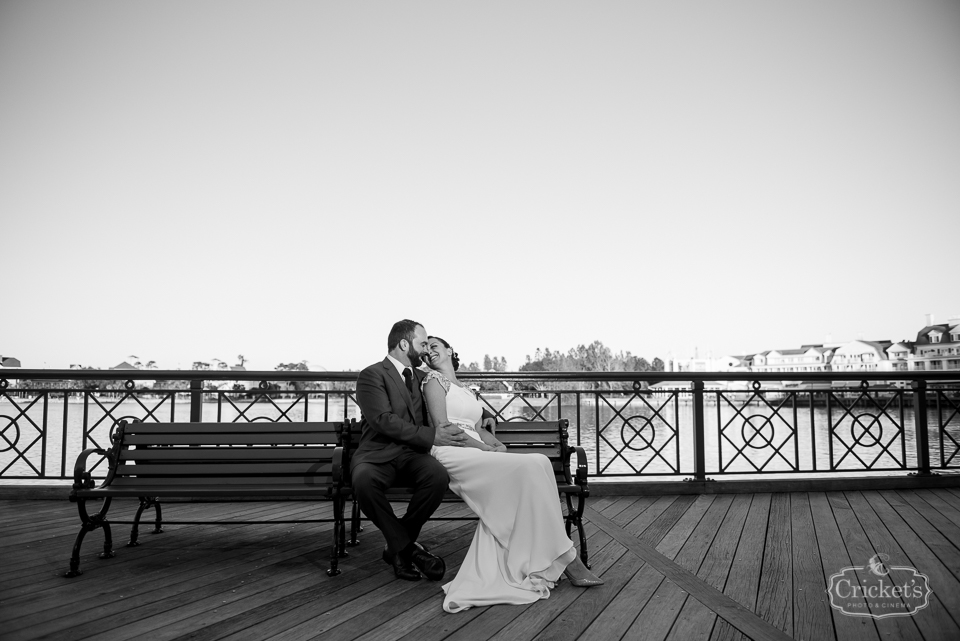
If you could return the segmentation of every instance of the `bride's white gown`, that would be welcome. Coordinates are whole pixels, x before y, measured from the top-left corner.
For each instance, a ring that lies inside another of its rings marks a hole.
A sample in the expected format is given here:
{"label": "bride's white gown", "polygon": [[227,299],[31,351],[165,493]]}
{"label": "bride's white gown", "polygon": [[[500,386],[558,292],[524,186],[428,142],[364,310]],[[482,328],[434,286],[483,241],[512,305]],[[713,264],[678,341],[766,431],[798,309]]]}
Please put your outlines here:
{"label": "bride's white gown", "polygon": [[[467,447],[432,447],[431,454],[444,465],[450,476],[450,489],[460,496],[480,519],[468,552],[454,580],[442,587],[445,593],[443,608],[448,612],[457,612],[471,607],[498,604],[526,604],[547,597],[565,568],[576,556],[576,549],[565,532],[553,468],[548,458],[540,454],[498,453]],[[430,371],[423,384],[432,379],[438,380],[446,391],[447,419],[463,428],[467,435],[480,440],[474,428],[482,413],[482,408],[472,392],[454,385],[436,371]]]}

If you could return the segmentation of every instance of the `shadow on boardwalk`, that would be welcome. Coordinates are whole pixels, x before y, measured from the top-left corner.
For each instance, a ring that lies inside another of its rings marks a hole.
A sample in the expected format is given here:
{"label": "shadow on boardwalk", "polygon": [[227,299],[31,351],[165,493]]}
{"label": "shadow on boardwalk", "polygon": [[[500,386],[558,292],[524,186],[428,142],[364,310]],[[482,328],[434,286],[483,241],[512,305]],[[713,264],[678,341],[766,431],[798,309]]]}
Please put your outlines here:
{"label": "shadow on boardwalk", "polygon": [[[341,564],[343,575],[327,578],[330,524],[200,525],[167,526],[163,535],[142,534],[139,548],[123,548],[127,526],[114,525],[117,557],[99,561],[102,532],[88,534],[81,561],[82,577],[62,578],[79,525],[75,506],[65,501],[1,501],[5,519],[0,528],[0,636],[6,641],[25,639],[371,639],[452,640],[521,639],[676,640],[744,638],[726,619],[737,620],[689,581],[710,585],[746,608],[745,613],[778,634],[752,633],[754,638],[816,639],[960,639],[960,489],[920,490],[596,498],[589,503],[604,519],[588,525],[592,566],[607,583],[585,591],[562,582],[549,598],[528,606],[492,606],[450,615],[441,610],[441,591],[438,583],[397,581],[379,556],[383,540],[368,522],[359,546]],[[880,619],[849,617],[831,609],[825,583],[845,566],[862,565],[878,551],[889,555],[891,565],[911,565],[929,577],[933,592],[929,606],[915,616]],[[167,503],[163,515],[171,520],[320,518],[330,516],[328,503],[280,502],[274,503]],[[420,539],[446,558],[452,573],[459,566],[473,535],[474,521],[431,521]],[[627,542],[624,533],[670,560],[678,573],[667,577],[608,532]],[[127,521],[136,509],[133,501],[115,501],[110,516]],[[443,505],[446,515],[465,513],[462,504]]]}

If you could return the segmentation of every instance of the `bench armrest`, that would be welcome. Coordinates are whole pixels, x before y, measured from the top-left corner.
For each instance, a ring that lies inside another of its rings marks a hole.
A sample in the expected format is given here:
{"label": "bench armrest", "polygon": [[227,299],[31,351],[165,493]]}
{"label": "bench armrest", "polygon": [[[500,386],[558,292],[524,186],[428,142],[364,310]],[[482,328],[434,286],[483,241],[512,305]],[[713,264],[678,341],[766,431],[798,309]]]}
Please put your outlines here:
{"label": "bench armrest", "polygon": [[96,485],[90,472],[86,470],[86,461],[89,456],[93,454],[97,454],[107,458],[109,466],[108,476],[103,485],[105,485],[112,479],[116,464],[116,460],[110,451],[99,448],[88,448],[81,452],[76,461],[74,471],[74,480],[71,495],[74,495],[78,490],[87,489],[91,489]]}
{"label": "bench armrest", "polygon": [[574,446],[570,448],[577,454],[577,465],[575,473],[575,483],[585,490],[586,490],[588,482],[588,476],[587,478],[588,469],[587,465],[588,461],[584,448],[580,446]]}
{"label": "bench armrest", "polygon": [[333,481],[335,486],[339,487],[343,485],[343,480],[347,471],[344,469],[346,453],[344,446],[337,446],[334,450],[332,458],[332,465],[331,472]]}

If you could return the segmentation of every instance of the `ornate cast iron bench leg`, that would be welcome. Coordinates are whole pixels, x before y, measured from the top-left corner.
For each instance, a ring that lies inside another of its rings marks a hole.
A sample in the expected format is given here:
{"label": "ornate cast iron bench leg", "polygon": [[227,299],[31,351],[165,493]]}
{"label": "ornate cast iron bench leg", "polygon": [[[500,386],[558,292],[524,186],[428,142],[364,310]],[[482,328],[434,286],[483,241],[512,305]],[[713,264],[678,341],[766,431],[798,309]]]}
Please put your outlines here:
{"label": "ornate cast iron bench leg", "polygon": [[338,576],[341,572],[338,566],[339,558],[347,555],[344,549],[343,541],[345,532],[344,518],[344,500],[339,496],[335,496],[333,500],[334,515],[333,534],[333,544],[331,549],[330,562],[330,567],[326,572],[328,576]]}
{"label": "ornate cast iron bench leg", "polygon": [[131,529],[130,541],[128,542],[127,547],[133,547],[139,545],[138,539],[139,525],[142,513],[147,508],[154,507],[156,516],[154,534],[163,532],[162,525],[162,517],[159,497],[139,497],[140,504],[135,516],[134,522]]}
{"label": "ornate cast iron bench leg", "polygon": [[354,546],[359,545],[358,533],[364,531],[360,524],[360,513],[359,504],[353,499],[352,504],[351,531],[351,535],[347,545]]}
{"label": "ornate cast iron bench leg", "polygon": [[105,517],[111,502],[111,497],[105,497],[103,505],[98,513],[92,516],[88,515],[85,504],[85,499],[77,499],[78,507],[82,524],[74,545],[70,561],[70,567],[65,576],[71,578],[82,574],[79,568],[79,558],[81,546],[86,534],[99,528],[104,529],[104,546],[103,551],[98,557],[102,559],[111,558],[115,556],[112,546],[112,534],[109,523]]}
{"label": "ornate cast iron bench leg", "polygon": [[578,532],[580,547],[580,556],[582,561],[587,568],[591,567],[588,561],[588,550],[582,522],[582,514],[585,506],[583,496],[578,496],[578,508],[575,510],[572,503],[572,498],[570,494],[566,494],[567,512],[564,519],[567,536],[571,536],[572,527],[576,527]]}

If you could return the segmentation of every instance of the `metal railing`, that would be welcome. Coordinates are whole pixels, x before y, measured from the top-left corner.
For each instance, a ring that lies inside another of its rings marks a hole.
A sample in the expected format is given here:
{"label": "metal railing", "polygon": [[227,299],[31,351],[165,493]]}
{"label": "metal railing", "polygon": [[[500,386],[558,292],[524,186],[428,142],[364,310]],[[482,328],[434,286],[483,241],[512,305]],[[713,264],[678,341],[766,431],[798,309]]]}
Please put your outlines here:
{"label": "metal railing", "polygon": [[[771,475],[814,476],[874,473],[931,475],[935,470],[960,469],[960,372],[742,373],[570,372],[462,373],[461,378],[480,387],[479,398],[501,421],[569,419],[572,438],[588,451],[592,477],[655,478],[683,477],[698,480],[746,475],[756,478]],[[74,459],[84,448],[108,446],[111,432],[121,420],[172,421],[318,421],[360,418],[355,392],[356,372],[292,372],[52,370],[5,370],[0,373],[0,479],[68,479]]]}

